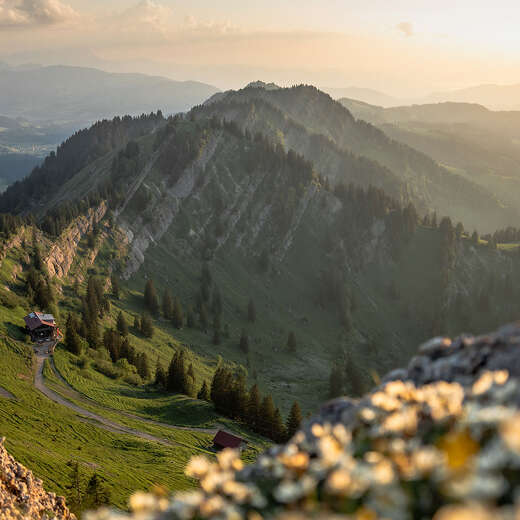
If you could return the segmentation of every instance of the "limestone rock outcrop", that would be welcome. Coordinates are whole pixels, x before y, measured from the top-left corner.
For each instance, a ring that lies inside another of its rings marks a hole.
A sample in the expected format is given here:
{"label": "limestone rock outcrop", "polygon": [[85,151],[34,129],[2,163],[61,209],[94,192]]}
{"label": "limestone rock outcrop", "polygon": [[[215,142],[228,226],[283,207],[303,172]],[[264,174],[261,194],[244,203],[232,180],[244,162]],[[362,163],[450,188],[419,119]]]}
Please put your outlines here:
{"label": "limestone rock outcrop", "polygon": [[53,493],[47,493],[43,487],[42,481],[34,476],[32,472],[17,462],[7,451],[4,445],[4,439],[0,439],[0,519],[5,520],[75,520],[75,516],[67,508],[64,497],[57,496]]}

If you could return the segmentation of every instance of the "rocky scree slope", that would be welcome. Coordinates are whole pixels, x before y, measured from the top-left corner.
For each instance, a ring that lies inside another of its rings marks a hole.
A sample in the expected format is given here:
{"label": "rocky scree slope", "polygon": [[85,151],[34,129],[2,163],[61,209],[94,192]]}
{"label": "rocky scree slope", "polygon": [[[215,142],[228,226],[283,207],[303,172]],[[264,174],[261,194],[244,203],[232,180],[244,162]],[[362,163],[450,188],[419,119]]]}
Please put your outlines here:
{"label": "rocky scree slope", "polygon": [[514,519],[520,512],[520,324],[505,326],[492,334],[478,337],[461,336],[454,340],[444,337],[435,338],[421,346],[418,354],[406,368],[389,373],[377,388],[359,400],[342,398],[326,404],[286,445],[274,447],[259,457],[257,462],[244,468],[235,452],[223,451],[214,463],[202,457],[193,458],[185,471],[200,482],[200,488],[194,492],[175,495],[172,499],[137,493],[130,501],[134,514],[123,515],[104,510],[87,517],[91,519],[154,518],[337,518],[338,513],[350,518],[390,519],[433,518],[440,520],[467,518],[490,519]]}
{"label": "rocky scree slope", "polygon": [[75,520],[76,516],[70,513],[65,503],[65,499],[52,493],[48,493],[43,489],[42,481],[34,476],[31,471],[15,461],[13,457],[8,454],[3,444],[3,437],[0,441],[0,518],[7,520],[30,520],[35,519]]}

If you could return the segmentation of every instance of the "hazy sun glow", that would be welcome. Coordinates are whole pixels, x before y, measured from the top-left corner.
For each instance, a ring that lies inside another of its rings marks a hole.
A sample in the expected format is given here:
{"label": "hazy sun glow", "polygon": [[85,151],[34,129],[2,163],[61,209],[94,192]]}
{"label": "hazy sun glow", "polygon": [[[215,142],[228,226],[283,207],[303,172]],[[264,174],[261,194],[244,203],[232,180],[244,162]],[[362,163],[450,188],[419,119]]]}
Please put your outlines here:
{"label": "hazy sun glow", "polygon": [[395,0],[318,0],[244,2],[235,0],[181,2],[177,0],[0,0],[0,59],[15,64],[34,62],[45,64],[59,63],[94,66],[113,71],[139,71],[164,75],[176,79],[196,79],[212,83],[222,88],[237,87],[250,80],[260,78],[285,84],[305,82],[331,86],[355,85],[383,90],[395,95],[420,95],[439,89],[455,88],[484,83],[520,83],[520,4],[512,0],[467,0],[453,1]]}

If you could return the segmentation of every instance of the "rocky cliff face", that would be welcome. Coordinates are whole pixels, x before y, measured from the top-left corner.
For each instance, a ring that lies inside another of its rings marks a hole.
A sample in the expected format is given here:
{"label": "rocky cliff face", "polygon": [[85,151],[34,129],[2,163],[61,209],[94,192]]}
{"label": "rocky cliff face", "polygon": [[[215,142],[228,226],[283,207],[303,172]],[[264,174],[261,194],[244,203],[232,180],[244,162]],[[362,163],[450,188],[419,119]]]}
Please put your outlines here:
{"label": "rocky cliff face", "polygon": [[49,252],[44,261],[51,276],[55,276],[60,278],[67,275],[75,257],[78,244],[83,237],[93,229],[94,225],[103,218],[107,210],[107,206],[104,201],[96,208],[92,208],[84,215],[77,218],[60,236],[53,244]]}
{"label": "rocky cliff face", "polygon": [[13,457],[8,454],[3,443],[5,439],[0,439],[0,517],[4,520],[34,520],[38,519],[75,520],[75,516],[70,513],[65,503],[65,499],[52,493],[47,493],[42,486],[42,481],[34,476],[31,471],[15,461]]}
{"label": "rocky cliff face", "polygon": [[185,471],[200,482],[200,490],[176,495],[170,500],[139,493],[130,500],[134,515],[116,516],[107,510],[93,515],[89,519],[134,518],[311,518],[394,519],[431,518],[445,520],[472,518],[483,520],[520,518],[520,325],[512,325],[482,337],[436,338],[424,344],[407,368],[390,373],[376,389],[358,401],[344,398],[328,403],[286,445],[275,447],[259,457],[256,463],[244,468],[237,454],[231,451],[220,452],[215,463],[201,456],[193,459]]}

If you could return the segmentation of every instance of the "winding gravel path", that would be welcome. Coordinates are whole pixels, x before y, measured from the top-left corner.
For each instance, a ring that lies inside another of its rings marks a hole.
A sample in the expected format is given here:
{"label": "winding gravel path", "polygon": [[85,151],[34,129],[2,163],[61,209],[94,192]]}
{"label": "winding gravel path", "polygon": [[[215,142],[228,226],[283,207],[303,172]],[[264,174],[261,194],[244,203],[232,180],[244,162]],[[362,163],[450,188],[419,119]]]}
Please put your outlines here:
{"label": "winding gravel path", "polygon": [[101,405],[95,401],[81,394],[71,387],[56,369],[52,356],[49,352],[49,344],[40,346],[38,345],[34,347],[36,358],[36,370],[34,382],[34,387],[51,400],[70,409],[80,416],[80,420],[87,422],[113,433],[133,435],[142,439],[159,443],[166,446],[182,446],[183,444],[163,438],[158,437],[142,431],[120,424],[88,410],[70,401],[61,395],[55,392],[45,385],[43,374],[44,362],[48,358],[50,367],[54,373],[64,385],[66,393],[69,397],[82,402],[95,405],[145,423],[175,430],[183,430],[201,433],[213,434],[218,430],[212,429],[177,426],[144,418],[125,412],[106,407]]}
{"label": "winding gravel path", "polygon": [[0,387],[0,398],[13,399],[15,398],[13,394],[12,394],[4,388]]}

